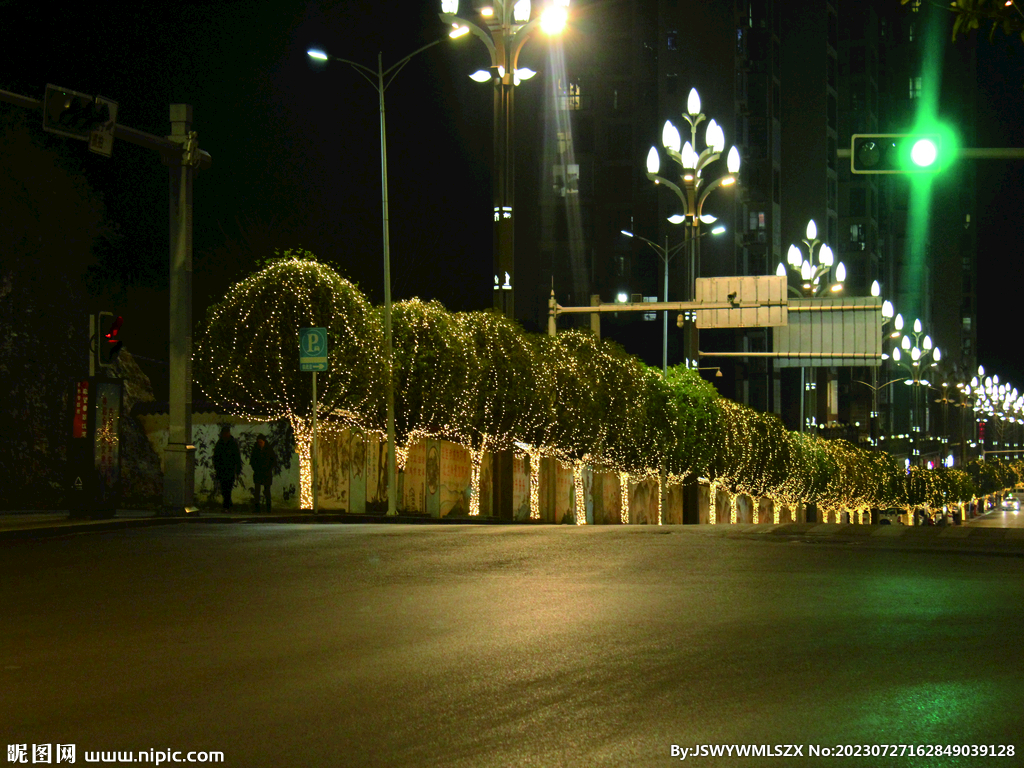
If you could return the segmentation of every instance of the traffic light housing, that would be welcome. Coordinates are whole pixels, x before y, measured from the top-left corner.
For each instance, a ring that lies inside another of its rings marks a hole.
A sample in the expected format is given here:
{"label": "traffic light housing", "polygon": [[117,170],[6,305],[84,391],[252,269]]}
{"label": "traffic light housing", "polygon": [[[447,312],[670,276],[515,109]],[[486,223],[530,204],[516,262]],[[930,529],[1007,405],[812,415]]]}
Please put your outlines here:
{"label": "traffic light housing", "polygon": [[117,357],[123,345],[123,341],[120,337],[120,332],[123,321],[123,317],[109,312],[100,312],[98,315],[96,348],[98,365],[102,367],[111,367],[115,365]]}
{"label": "traffic light housing", "polygon": [[851,171],[855,174],[890,174],[933,173],[940,169],[943,163],[941,135],[936,133],[909,133],[907,134],[854,134],[851,140]]}
{"label": "traffic light housing", "polygon": [[43,130],[68,137],[89,141],[93,131],[110,123],[112,118],[109,105],[105,100],[71,90],[48,84],[46,88],[43,105]]}

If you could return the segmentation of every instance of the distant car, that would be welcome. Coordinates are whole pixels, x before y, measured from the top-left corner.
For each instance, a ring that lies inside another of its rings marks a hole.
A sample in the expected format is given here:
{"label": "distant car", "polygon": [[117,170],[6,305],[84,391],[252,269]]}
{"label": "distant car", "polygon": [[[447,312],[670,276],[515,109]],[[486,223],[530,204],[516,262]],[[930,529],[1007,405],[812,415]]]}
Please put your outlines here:
{"label": "distant car", "polygon": [[1020,500],[1012,495],[1007,495],[1002,501],[1002,508],[1006,510],[1020,511]]}

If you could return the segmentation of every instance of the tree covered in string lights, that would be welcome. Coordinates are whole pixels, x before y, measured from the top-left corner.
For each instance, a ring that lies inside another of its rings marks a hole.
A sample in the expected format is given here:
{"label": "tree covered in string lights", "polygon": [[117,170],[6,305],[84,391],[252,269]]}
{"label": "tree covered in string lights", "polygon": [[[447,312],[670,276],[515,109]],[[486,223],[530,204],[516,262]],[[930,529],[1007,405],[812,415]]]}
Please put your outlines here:
{"label": "tree covered in string lights", "polygon": [[464,445],[471,442],[476,391],[479,381],[479,359],[468,335],[456,317],[435,301],[427,303],[413,299],[394,303],[392,313],[392,326],[395,369],[395,409],[396,441],[401,448],[399,452],[399,466],[404,466],[402,456],[412,443],[424,436],[433,436]]}
{"label": "tree covered in string lights", "polygon": [[[694,371],[675,367],[664,377],[615,345],[578,330],[552,337],[527,335],[518,325],[492,312],[449,313],[439,302],[396,302],[393,313],[397,441],[400,455],[416,440],[429,435],[467,446],[474,456],[474,488],[484,450],[500,451],[527,444],[532,456],[548,455],[576,465],[587,463],[638,476],[664,472],[676,480],[699,474],[734,495],[766,496],[786,505],[814,502],[830,515],[845,509],[935,507],[968,501],[975,494],[994,494],[1024,479],[1024,462],[974,461],[965,471],[915,469],[908,473],[891,455],[785,430],[777,417],[725,400]],[[198,334],[194,362],[197,380],[207,397],[233,413],[255,420],[289,418],[299,447],[303,506],[310,503],[309,468],[312,374],[298,371],[299,330],[308,326],[328,329],[328,371],[318,374],[317,415],[325,429],[351,427],[384,433],[384,364],[381,317],[356,287],[304,250],[280,253],[254,274],[232,287],[221,302],[211,306]]]}
{"label": "tree covered in string lights", "polygon": [[233,286],[222,301],[210,307],[197,335],[194,359],[195,377],[206,397],[228,411],[252,420],[290,419],[300,456],[301,506],[312,506],[310,463],[312,400],[312,373],[299,371],[299,330],[308,327],[325,327],[328,335],[328,370],[317,374],[317,413],[325,429],[335,425],[380,430],[384,420],[381,387],[385,370],[381,325],[372,306],[357,288],[305,250],[287,250],[257,272]]}
{"label": "tree covered in string lights", "polygon": [[716,389],[701,377],[697,371],[680,366],[669,368],[665,384],[668,388],[674,416],[672,445],[667,464],[669,474],[682,478],[693,475],[708,477],[718,447],[721,443],[724,424],[717,404],[720,398]]}

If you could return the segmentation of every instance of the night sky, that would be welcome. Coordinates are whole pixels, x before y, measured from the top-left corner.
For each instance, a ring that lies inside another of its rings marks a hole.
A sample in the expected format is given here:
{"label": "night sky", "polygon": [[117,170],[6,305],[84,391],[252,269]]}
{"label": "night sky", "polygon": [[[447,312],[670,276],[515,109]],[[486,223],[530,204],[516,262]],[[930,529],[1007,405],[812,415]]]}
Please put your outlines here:
{"label": "night sky", "polygon": [[[385,68],[435,38],[443,43],[413,58],[386,91],[393,298],[437,298],[453,311],[489,308],[491,301],[491,88],[471,82],[466,75],[489,64],[483,45],[470,36],[451,42],[437,16],[438,0],[415,2],[194,2],[64,6],[59,14],[43,3],[0,0],[5,32],[0,88],[41,99],[47,82],[118,101],[118,122],[156,135],[167,135],[169,103],[192,103],[200,146],[212,155],[214,164],[195,181],[194,320],[248,269],[230,244],[246,241],[264,248],[301,246],[334,263],[378,304],[383,298],[379,119],[376,90],[346,64],[310,62],[305,51],[312,46],[374,68],[381,50]],[[120,232],[116,269],[128,287],[100,301],[125,317],[125,342],[154,381],[157,397],[166,397],[166,368],[155,362],[167,359],[167,172],[154,152],[116,141],[111,160],[89,154],[81,142],[82,165]],[[1024,363],[1017,343],[1021,286],[1021,190],[1024,162],[1002,168],[989,162],[979,169],[979,358],[988,369],[1024,389]],[[1024,44],[997,38],[995,45],[979,44],[979,146],[1024,146]]]}

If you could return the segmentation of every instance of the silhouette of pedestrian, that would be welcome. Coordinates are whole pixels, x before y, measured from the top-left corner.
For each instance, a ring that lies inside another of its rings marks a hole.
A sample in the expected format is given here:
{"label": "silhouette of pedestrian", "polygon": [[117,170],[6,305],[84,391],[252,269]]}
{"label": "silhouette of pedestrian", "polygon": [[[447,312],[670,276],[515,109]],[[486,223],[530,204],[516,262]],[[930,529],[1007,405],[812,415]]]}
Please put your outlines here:
{"label": "silhouette of pedestrian", "polygon": [[264,495],[267,513],[271,512],[271,493],[270,489],[276,457],[272,448],[268,443],[264,434],[259,434],[250,455],[250,464],[252,468],[255,487],[255,507],[257,514],[260,510],[260,504],[261,488]]}
{"label": "silhouette of pedestrian", "polygon": [[231,492],[237,476],[241,473],[242,463],[240,450],[236,440],[231,436],[229,427],[224,426],[221,431],[220,437],[215,446],[213,457],[213,461],[216,478],[223,497],[223,507],[226,511],[232,507]]}

